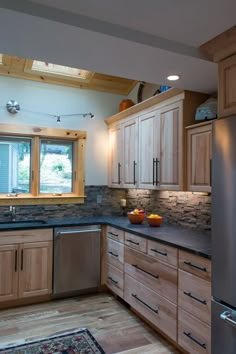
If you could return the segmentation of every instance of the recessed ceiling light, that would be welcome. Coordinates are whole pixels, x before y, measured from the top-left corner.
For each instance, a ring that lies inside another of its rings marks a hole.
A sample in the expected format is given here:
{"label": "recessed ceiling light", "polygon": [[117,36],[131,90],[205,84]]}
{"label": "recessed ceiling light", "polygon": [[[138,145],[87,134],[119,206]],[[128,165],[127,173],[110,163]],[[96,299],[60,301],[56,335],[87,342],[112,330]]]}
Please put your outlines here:
{"label": "recessed ceiling light", "polygon": [[175,81],[180,79],[180,76],[178,75],[170,75],[166,78],[170,81]]}

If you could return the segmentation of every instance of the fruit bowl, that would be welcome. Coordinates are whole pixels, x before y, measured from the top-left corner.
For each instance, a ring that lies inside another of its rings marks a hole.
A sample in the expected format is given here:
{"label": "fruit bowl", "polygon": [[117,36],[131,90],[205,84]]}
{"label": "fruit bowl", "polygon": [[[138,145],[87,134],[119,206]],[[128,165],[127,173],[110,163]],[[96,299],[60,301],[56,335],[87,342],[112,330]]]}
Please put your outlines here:
{"label": "fruit bowl", "polygon": [[147,218],[146,218],[148,222],[149,225],[153,227],[155,227],[160,226],[163,220],[164,219],[160,216],[156,216],[152,217],[153,216],[147,216]]}
{"label": "fruit bowl", "polygon": [[128,218],[131,224],[141,224],[145,218],[145,213],[141,213],[137,214],[127,213]]}

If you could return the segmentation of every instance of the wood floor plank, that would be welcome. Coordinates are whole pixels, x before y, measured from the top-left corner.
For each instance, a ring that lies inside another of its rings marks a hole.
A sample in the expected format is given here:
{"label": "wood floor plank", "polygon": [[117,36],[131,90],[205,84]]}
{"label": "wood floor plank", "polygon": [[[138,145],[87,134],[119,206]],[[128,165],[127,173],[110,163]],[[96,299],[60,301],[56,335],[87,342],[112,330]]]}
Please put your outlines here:
{"label": "wood floor plank", "polygon": [[67,330],[71,330],[81,328],[88,328],[93,335],[103,348],[107,354],[112,354],[116,353],[123,354],[175,354],[179,353],[166,340],[161,337],[130,310],[123,302],[118,300],[111,295],[106,293],[99,293],[99,294],[83,296],[73,298],[58,300],[46,303],[39,304],[4,310],[0,310],[0,346],[7,344],[11,344],[23,339],[27,341],[45,337],[57,333],[62,333]]}

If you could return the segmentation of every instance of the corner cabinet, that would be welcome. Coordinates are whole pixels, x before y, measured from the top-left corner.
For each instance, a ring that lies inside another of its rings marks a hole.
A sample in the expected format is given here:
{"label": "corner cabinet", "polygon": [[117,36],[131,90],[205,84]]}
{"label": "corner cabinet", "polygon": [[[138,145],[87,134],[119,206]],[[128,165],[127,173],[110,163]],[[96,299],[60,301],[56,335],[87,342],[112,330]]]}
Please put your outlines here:
{"label": "corner cabinet", "polygon": [[0,231],[0,303],[38,296],[52,294],[52,229],[36,230],[27,230],[5,231]]}
{"label": "corner cabinet", "polygon": [[211,171],[212,149],[212,121],[208,122],[202,123],[187,127],[187,188],[189,191],[202,192],[211,192]]}
{"label": "corner cabinet", "polygon": [[153,189],[164,190],[183,190],[186,186],[186,133],[184,128],[188,125],[194,123],[194,116],[196,108],[207,98],[208,95],[174,89],[171,89],[163,93],[140,103],[112,117],[105,120],[109,128],[109,187]]}

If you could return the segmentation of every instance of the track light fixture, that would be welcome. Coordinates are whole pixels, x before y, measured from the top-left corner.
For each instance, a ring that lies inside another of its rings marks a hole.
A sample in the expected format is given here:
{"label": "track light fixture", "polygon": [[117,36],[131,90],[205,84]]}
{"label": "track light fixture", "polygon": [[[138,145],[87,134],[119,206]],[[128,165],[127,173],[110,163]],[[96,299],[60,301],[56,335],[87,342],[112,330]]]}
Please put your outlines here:
{"label": "track light fixture", "polygon": [[20,104],[17,101],[13,100],[9,100],[6,105],[6,108],[9,113],[14,114],[18,113],[21,110],[21,111],[35,114],[51,117],[56,118],[57,123],[58,122],[61,122],[61,118],[68,117],[78,116],[82,116],[84,118],[89,117],[93,120],[94,116],[91,112],[85,113],[64,114],[60,115],[55,115],[42,112],[33,111],[25,109],[21,109]]}

